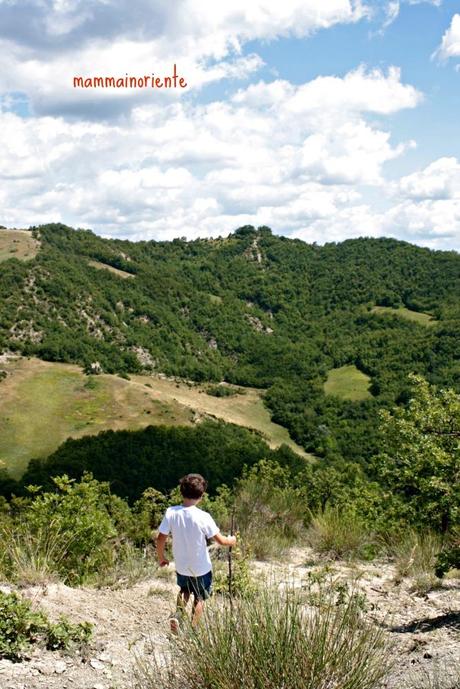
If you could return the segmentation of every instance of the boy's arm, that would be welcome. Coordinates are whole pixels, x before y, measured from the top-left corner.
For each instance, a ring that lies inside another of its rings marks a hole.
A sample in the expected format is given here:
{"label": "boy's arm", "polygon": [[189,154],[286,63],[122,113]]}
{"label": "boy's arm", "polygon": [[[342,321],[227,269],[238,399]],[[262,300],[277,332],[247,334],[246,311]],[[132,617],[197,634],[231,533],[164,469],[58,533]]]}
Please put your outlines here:
{"label": "boy's arm", "polygon": [[157,556],[160,567],[169,565],[169,561],[164,556],[164,547],[168,536],[160,532],[157,537],[156,545],[157,551]]}
{"label": "boy's arm", "polygon": [[236,536],[223,536],[220,532],[213,536],[213,540],[217,542],[220,545],[225,546],[232,547],[236,545]]}

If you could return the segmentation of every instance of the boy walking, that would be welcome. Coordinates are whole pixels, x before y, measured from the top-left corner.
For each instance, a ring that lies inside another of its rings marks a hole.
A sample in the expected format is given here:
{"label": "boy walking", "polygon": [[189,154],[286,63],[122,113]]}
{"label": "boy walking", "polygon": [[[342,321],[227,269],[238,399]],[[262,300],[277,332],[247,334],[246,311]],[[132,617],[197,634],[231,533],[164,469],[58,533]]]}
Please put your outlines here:
{"label": "boy walking", "polygon": [[[157,541],[157,556],[161,567],[169,565],[169,561],[164,556],[164,547],[168,535],[172,534],[172,545],[178,585],[180,589],[177,600],[177,610],[179,614],[183,612],[192,594],[194,598],[192,616],[192,625],[196,626],[202,614],[205,600],[210,596],[212,588],[212,564],[207,548],[207,539],[213,539],[220,545],[231,547],[236,544],[236,537],[232,536],[226,537],[221,534],[211,515],[197,507],[207,487],[207,481],[199,474],[188,474],[180,480],[179,486],[183,500],[183,504],[168,508],[160,525]],[[171,620],[171,631],[178,633],[179,619],[174,616]]]}

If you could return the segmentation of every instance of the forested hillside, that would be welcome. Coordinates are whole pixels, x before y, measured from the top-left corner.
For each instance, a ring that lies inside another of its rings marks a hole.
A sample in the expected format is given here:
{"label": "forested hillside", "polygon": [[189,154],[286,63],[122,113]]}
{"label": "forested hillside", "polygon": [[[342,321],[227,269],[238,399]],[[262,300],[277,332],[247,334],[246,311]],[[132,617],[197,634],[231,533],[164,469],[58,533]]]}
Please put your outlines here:
{"label": "forested hillside", "polygon": [[[377,409],[407,400],[408,372],[420,373],[431,382],[459,389],[460,383],[460,256],[454,252],[435,252],[391,239],[360,239],[318,246],[273,235],[268,228],[243,227],[227,238],[135,243],[103,239],[90,232],[55,224],[33,228],[32,235],[41,242],[36,257],[24,263],[13,256],[0,264],[0,351],[8,350],[49,360],[76,363],[82,367],[126,374],[148,369],[200,381],[221,381],[266,388],[265,399],[275,421],[287,427],[296,441],[319,456],[366,462],[376,449]],[[323,387],[331,371],[346,366],[345,372],[365,374],[362,395],[347,395],[346,381],[342,393]]]}

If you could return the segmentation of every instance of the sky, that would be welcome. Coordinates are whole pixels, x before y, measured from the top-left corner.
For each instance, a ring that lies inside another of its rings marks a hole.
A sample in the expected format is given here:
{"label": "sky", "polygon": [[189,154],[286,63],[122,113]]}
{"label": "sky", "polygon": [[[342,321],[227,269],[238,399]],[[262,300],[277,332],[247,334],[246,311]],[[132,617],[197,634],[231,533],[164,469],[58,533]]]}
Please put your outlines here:
{"label": "sky", "polygon": [[[55,221],[90,229],[102,236],[142,240],[226,236],[242,225],[269,225],[274,233],[321,244],[359,236],[396,238],[435,249],[460,250],[460,0],[155,0],[0,0],[0,225],[22,227]],[[174,65],[187,84],[186,88],[86,88],[74,87],[74,77],[171,76]]]}

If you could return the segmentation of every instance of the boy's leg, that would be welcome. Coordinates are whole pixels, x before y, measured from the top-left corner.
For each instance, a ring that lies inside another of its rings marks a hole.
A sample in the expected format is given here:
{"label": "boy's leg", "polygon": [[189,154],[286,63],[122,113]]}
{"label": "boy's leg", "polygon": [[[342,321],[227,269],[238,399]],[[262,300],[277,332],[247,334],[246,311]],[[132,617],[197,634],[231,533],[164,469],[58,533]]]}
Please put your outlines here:
{"label": "boy's leg", "polygon": [[194,600],[192,614],[192,626],[196,626],[198,624],[203,613],[205,601],[212,593],[212,573],[211,571],[206,574],[198,578],[197,578],[194,590]]}
{"label": "boy's leg", "polygon": [[186,590],[181,589],[178,594],[177,597],[176,605],[176,609],[182,613],[185,613],[185,610],[187,605],[190,598],[190,592]]}
{"label": "boy's leg", "polygon": [[192,620],[192,625],[193,627],[197,625],[202,615],[204,609],[204,605],[205,601],[200,599],[195,598],[193,603]]}

